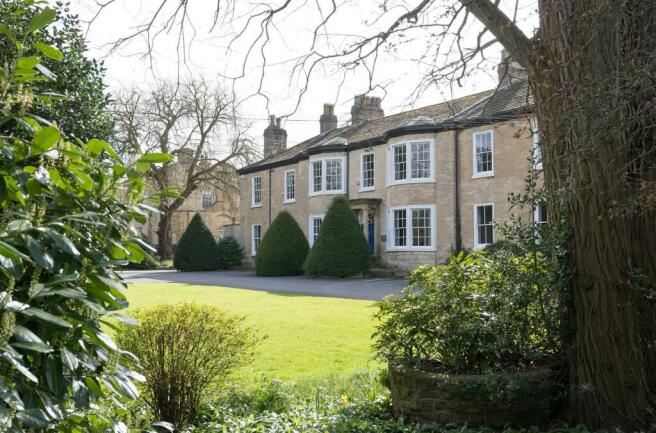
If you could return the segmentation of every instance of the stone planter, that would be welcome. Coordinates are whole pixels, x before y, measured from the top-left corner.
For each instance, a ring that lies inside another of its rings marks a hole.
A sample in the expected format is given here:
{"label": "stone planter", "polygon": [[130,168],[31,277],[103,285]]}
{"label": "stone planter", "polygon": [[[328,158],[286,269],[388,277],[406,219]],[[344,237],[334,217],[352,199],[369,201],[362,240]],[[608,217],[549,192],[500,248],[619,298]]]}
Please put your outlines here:
{"label": "stone planter", "polygon": [[556,381],[556,374],[551,370],[542,370],[513,374],[457,375],[420,371],[415,368],[391,362],[388,367],[394,416],[403,416],[413,421],[462,424],[473,426],[483,425],[502,428],[507,425],[522,426],[542,425],[551,418],[558,403],[559,388]]}

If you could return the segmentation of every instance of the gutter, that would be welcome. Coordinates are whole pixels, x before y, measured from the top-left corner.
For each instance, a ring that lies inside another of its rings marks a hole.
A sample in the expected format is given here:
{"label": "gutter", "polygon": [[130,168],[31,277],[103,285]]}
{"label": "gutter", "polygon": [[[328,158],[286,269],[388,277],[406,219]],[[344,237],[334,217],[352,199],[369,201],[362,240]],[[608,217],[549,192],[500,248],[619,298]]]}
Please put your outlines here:
{"label": "gutter", "polygon": [[270,227],[272,220],[272,186],[271,188],[272,175],[273,169],[269,169],[268,172],[268,222]]}

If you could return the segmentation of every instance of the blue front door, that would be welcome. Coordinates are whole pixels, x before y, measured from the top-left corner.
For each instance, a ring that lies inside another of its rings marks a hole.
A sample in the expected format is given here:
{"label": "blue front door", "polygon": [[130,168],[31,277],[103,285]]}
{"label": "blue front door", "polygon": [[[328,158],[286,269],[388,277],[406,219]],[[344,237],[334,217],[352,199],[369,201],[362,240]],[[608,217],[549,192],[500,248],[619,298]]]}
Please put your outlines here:
{"label": "blue front door", "polygon": [[375,253],[375,219],[373,213],[369,213],[368,216],[368,241],[369,245],[370,253],[373,256]]}

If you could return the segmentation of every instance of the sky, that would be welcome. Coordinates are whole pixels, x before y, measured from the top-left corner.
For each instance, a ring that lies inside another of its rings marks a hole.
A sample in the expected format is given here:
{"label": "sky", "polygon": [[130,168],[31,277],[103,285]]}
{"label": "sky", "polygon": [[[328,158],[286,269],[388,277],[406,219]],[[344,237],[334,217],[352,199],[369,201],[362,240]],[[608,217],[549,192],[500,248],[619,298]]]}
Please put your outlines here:
{"label": "sky", "polygon": [[[175,80],[179,76],[203,77],[226,89],[234,90],[240,101],[239,118],[249,129],[249,134],[261,147],[262,133],[267,124],[269,115],[283,116],[283,126],[288,134],[288,148],[319,133],[319,117],[325,103],[333,103],[340,125],[349,120],[353,96],[368,91],[369,79],[367,69],[362,67],[344,75],[344,69],[334,63],[315,68],[306,92],[298,99],[304,87],[304,74],[293,74],[293,60],[311,50],[314,30],[321,18],[331,14],[331,0],[311,0],[292,2],[293,7],[276,17],[270,33],[270,42],[265,48],[268,67],[262,72],[261,46],[253,43],[260,28],[253,24],[235,42],[229,43],[240,31],[258,4],[247,0],[223,0],[223,5],[235,5],[227,14],[222,14],[216,25],[212,26],[215,0],[190,0],[184,41],[179,38],[178,27],[162,31],[155,40],[151,56],[144,56],[146,44],[143,34],[117,49],[112,49],[112,43],[132,33],[152,17],[161,0],[113,0],[94,20],[84,27],[92,56],[103,60],[107,69],[107,82],[112,93],[134,87],[146,91],[159,79]],[[496,43],[486,51],[487,61],[481,69],[457,83],[441,83],[425,90],[418,96],[413,92],[428,69],[417,60],[421,53],[431,53],[433,48],[425,33],[405,32],[394,40],[402,42],[393,46],[383,46],[376,61],[374,82],[385,84],[384,90],[377,88],[368,94],[383,97],[382,107],[387,115],[410,108],[428,105],[493,88],[497,82],[495,66],[499,61],[502,47]],[[382,10],[377,0],[340,0],[338,9],[327,24],[318,30],[319,38],[314,49],[320,52],[339,52],[354,40],[354,35],[371,34],[390,25],[399,14],[416,3],[403,0],[387,0],[387,10]],[[517,23],[527,35],[532,35],[537,25],[537,0],[501,0],[502,8],[511,15],[517,2]],[[89,21],[98,11],[98,3],[107,0],[73,0],[72,7],[83,21]],[[482,26],[474,20],[463,31],[465,43],[471,46]],[[164,17],[179,3],[175,0],[170,0],[161,13]],[[440,22],[438,18],[426,17],[419,24],[432,24]],[[164,27],[165,20],[156,20],[152,33]],[[445,5],[457,3],[452,0],[437,0]],[[252,52],[248,62],[243,61],[250,48]],[[244,75],[237,80],[225,78]],[[441,57],[438,61],[446,62],[449,58]]]}

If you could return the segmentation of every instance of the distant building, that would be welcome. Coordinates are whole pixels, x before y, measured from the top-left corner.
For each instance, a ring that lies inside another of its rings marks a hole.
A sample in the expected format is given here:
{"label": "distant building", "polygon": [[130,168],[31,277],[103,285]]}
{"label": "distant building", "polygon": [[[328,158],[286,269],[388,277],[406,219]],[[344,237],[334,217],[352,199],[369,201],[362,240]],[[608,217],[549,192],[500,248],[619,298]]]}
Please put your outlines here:
{"label": "distant building", "polygon": [[[200,187],[187,198],[184,202],[173,214],[171,225],[171,237],[173,245],[175,246],[191,220],[196,213],[200,214],[216,238],[228,234],[241,237],[238,226],[239,214],[239,197],[235,194],[231,196],[226,195],[220,189],[208,184]],[[172,175],[174,179],[172,183],[182,186],[186,184],[185,179],[192,155],[188,151],[183,150],[175,152],[175,162]],[[157,234],[159,219],[159,214],[151,214],[147,224],[140,228],[143,234],[153,246],[157,245]]]}
{"label": "distant building", "polygon": [[[522,191],[530,159],[539,167],[539,143],[529,124],[531,101],[523,70],[505,56],[498,69],[499,88],[385,117],[379,97],[355,96],[350,125],[338,128],[333,106],[326,104],[319,121],[319,134],[290,148],[286,147],[286,132],[273,115],[264,135],[264,159],[240,169],[240,220],[243,243],[249,260],[254,255],[261,239],[275,216],[285,209],[292,214],[312,244],[318,235],[327,208],[335,195],[346,195],[361,223],[372,255],[382,265],[407,270],[426,263],[433,264],[445,261],[454,250],[479,248],[497,241],[493,222],[507,219],[510,214],[508,193]],[[527,211],[527,218],[545,219],[544,210],[536,209],[535,213]]]}

